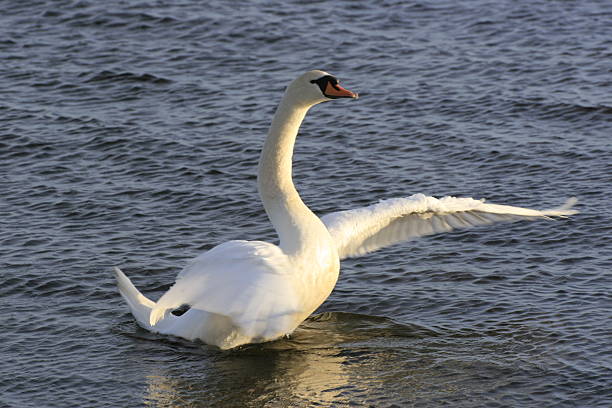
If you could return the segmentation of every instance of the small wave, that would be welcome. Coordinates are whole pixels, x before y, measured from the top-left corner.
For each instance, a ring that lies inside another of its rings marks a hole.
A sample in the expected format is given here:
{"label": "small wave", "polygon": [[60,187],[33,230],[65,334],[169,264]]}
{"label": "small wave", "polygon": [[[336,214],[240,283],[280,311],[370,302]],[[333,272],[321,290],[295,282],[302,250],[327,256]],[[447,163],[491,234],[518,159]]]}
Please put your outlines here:
{"label": "small wave", "polygon": [[612,107],[606,106],[588,106],[563,102],[555,103],[550,103],[535,101],[517,101],[512,104],[511,112],[529,112],[543,119],[551,119],[560,118],[572,121],[599,118],[606,116],[612,119]]}
{"label": "small wave", "polygon": [[146,73],[142,74],[138,74],[130,72],[117,73],[115,72],[105,70],[95,74],[86,80],[85,83],[106,82],[139,82],[159,84],[168,84],[173,82],[171,80]]}
{"label": "small wave", "polygon": [[175,18],[168,16],[157,16],[144,12],[109,12],[105,10],[96,9],[89,5],[79,8],[79,10],[70,14],[66,14],[52,10],[48,10],[43,13],[41,17],[48,18],[58,18],[61,23],[70,25],[74,27],[97,27],[116,28],[126,27],[133,29],[151,28],[166,24],[173,24],[177,22]]}

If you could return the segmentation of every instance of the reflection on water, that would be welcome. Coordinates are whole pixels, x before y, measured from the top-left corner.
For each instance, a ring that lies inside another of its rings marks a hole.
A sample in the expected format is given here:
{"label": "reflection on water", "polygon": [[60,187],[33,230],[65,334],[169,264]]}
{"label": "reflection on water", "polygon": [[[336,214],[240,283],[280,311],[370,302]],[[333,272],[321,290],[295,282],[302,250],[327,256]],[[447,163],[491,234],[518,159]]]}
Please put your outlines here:
{"label": "reflection on water", "polygon": [[349,374],[344,364],[345,358],[333,349],[311,351],[267,350],[262,349],[224,358],[213,362],[213,366],[205,368],[206,373],[180,373],[162,370],[147,376],[147,393],[145,397],[146,405],[170,407],[189,405],[204,406],[210,405],[223,406],[260,406],[271,403],[289,402],[305,406],[317,403],[327,407],[335,403],[348,403],[348,399],[342,396],[342,391],[349,386]]}
{"label": "reflection on water", "polygon": [[[217,404],[240,406],[271,404],[309,406],[329,406],[349,403],[349,399],[361,387],[354,381],[361,367],[359,347],[347,347],[348,342],[364,341],[369,333],[384,329],[384,324],[376,326],[375,321],[380,319],[348,314],[325,313],[309,319],[289,338],[265,344],[247,346],[234,351],[225,352],[206,350],[215,353],[211,366],[203,368],[204,372],[190,373],[160,370],[147,376],[148,385],[145,400],[150,406],[181,406],[186,403],[198,405]],[[364,319],[373,320],[365,325]],[[384,353],[378,356],[384,358]]]}
{"label": "reflection on water", "polygon": [[251,405],[297,403],[304,405],[320,404],[326,406],[337,404],[348,403],[347,396],[342,395],[343,391],[350,387],[350,366],[345,364],[347,359],[343,354],[344,349],[338,345],[343,340],[339,332],[321,330],[321,325],[327,324],[328,319],[324,316],[317,316],[298,329],[291,338],[266,344],[247,346],[237,350],[222,352],[203,347],[213,355],[209,360],[211,366],[203,367],[203,372],[184,373],[160,370],[147,376],[148,385],[145,400],[150,406],[181,406],[186,403],[198,405],[219,404],[226,406],[247,406]]}
{"label": "reflection on water", "polygon": [[[422,401],[448,403],[455,401],[455,405],[461,406],[460,401],[470,395],[521,387],[537,392],[536,386],[517,382],[518,378],[535,378],[539,375],[551,375],[527,355],[534,348],[510,338],[492,338],[474,333],[447,333],[412,325],[404,325],[382,318],[344,313],[325,313],[307,320],[290,338],[261,345],[252,345],[224,353],[202,345],[197,354],[190,356],[178,351],[177,358],[192,360],[178,365],[183,371],[157,366],[147,376],[146,405],[159,407],[206,406],[344,406],[351,404],[382,406],[400,402],[412,404]],[[541,347],[533,352],[540,355]]]}

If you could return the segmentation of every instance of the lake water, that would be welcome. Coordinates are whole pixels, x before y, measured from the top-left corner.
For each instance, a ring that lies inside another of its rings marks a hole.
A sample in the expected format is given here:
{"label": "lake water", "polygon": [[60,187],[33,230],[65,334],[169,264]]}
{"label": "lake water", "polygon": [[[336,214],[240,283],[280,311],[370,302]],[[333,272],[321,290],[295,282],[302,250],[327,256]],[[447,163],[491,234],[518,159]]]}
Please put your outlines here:
{"label": "lake water", "polygon": [[[0,2],[0,308],[0,406],[5,407],[363,407],[608,407],[612,402],[612,228],[612,4],[608,1],[383,1],[379,2],[215,1],[4,1]],[[362,206],[382,199],[419,193],[487,198],[490,202],[539,208],[555,207],[576,195],[581,213],[568,219],[504,224],[423,238],[343,262],[339,283],[329,299],[287,339],[223,352],[208,346],[139,329],[116,290],[111,267],[120,265],[146,295],[157,300],[189,258],[230,239],[276,239],[256,194],[256,165],[271,116],[288,81],[315,67],[333,73],[362,98],[319,105],[307,117],[296,145],[293,178],[305,202],[318,214]]]}

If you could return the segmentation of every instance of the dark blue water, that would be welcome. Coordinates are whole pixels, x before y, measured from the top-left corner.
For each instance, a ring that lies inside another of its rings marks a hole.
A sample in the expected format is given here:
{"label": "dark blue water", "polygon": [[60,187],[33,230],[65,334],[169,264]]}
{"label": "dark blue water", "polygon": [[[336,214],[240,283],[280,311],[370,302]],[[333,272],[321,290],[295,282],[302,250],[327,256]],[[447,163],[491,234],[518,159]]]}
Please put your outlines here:
{"label": "dark blue water", "polygon": [[[0,375],[0,407],[183,407],[390,406],[519,407],[608,407],[612,400],[611,210],[612,178],[612,4],[608,1],[510,1],[363,2],[179,1],[4,1],[0,1]],[[505,204],[549,209],[577,195],[581,214],[565,220],[505,224],[425,238],[344,262],[338,286],[326,303],[288,339],[222,352],[202,344],[148,333],[136,325],[115,288],[111,266],[120,265],[146,295],[157,299],[190,257],[230,239],[276,239],[255,192],[256,164],[271,116],[286,84],[300,73],[314,68],[330,71],[363,98],[316,106],[308,116],[296,145],[294,176],[304,201],[319,214],[357,207],[385,198],[414,194],[471,196]]]}

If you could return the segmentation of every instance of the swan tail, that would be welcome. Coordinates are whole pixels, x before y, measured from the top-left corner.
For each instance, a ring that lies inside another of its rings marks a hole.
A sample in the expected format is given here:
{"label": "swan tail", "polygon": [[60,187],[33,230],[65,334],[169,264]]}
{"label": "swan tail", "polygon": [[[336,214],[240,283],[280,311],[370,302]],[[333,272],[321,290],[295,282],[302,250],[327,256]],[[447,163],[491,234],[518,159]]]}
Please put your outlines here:
{"label": "swan tail", "polygon": [[128,304],[132,314],[141,326],[149,329],[152,327],[149,323],[151,311],[155,306],[155,303],[140,293],[130,280],[119,268],[115,267],[114,270],[115,275],[119,292]]}

